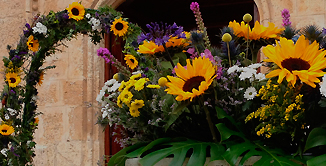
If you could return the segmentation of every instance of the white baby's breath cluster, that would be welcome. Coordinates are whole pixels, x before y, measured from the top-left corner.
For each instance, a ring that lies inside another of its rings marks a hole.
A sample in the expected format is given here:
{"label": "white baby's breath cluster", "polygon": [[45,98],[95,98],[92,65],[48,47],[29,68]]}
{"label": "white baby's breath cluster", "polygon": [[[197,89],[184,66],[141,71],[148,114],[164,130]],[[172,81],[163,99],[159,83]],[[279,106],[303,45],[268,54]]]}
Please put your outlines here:
{"label": "white baby's breath cluster", "polygon": [[322,78],[323,81],[320,85],[320,92],[325,98],[326,96],[326,73]]}
{"label": "white baby's breath cluster", "polygon": [[35,23],[37,24],[31,29],[33,29],[33,33],[36,34],[37,33],[45,35],[47,34],[47,27],[41,23],[39,22]]}
{"label": "white baby's breath cluster", "polygon": [[265,74],[261,73],[257,73],[257,69],[263,65],[260,63],[254,63],[256,64],[252,64],[246,67],[240,67],[237,65],[235,65],[231,67],[227,70],[227,73],[230,74],[234,72],[236,72],[240,73],[239,77],[241,81],[242,80],[249,79],[250,81],[251,82],[256,80],[261,81],[265,79]]}
{"label": "white baby's breath cluster", "polygon": [[93,17],[91,17],[89,22],[88,20],[88,22],[91,26],[92,24],[92,30],[94,31],[102,29],[101,28],[101,24],[100,20]]}
{"label": "white baby's breath cluster", "polygon": [[101,90],[96,99],[101,105],[103,107],[107,105],[109,103],[105,100],[108,100],[116,96],[117,95],[116,92],[119,87],[120,87],[121,83],[114,79],[111,79],[106,82],[105,83]]}

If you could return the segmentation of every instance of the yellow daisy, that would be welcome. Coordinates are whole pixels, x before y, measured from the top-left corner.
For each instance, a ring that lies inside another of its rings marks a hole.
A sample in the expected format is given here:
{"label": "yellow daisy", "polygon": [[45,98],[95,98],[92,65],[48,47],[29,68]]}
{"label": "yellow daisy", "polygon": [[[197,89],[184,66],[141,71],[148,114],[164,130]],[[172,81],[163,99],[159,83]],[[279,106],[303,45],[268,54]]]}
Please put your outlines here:
{"label": "yellow daisy", "polygon": [[131,116],[135,117],[139,117],[140,115],[140,113],[138,109],[139,108],[131,107],[129,109]]}
{"label": "yellow daisy", "polygon": [[6,124],[4,124],[0,126],[0,134],[3,135],[7,136],[10,135],[15,131],[13,127]]}
{"label": "yellow daisy", "polygon": [[319,45],[316,41],[311,44],[307,41],[303,35],[299,37],[295,45],[292,40],[288,40],[285,38],[280,38],[280,42],[276,42],[276,46],[269,45],[264,48],[263,52],[268,59],[263,60],[266,62],[273,62],[281,68],[272,71],[265,76],[268,78],[279,76],[278,83],[282,82],[284,78],[294,86],[298,79],[314,88],[317,87],[315,83],[319,83],[321,81],[317,78],[322,76],[326,73],[321,70],[326,68],[326,60],[325,56],[326,52],[325,50],[320,50]]}
{"label": "yellow daisy", "polygon": [[27,44],[29,50],[30,50],[34,52],[38,51],[39,47],[39,43],[38,40],[34,39],[34,36],[32,35],[30,35],[26,44]]}
{"label": "yellow daisy", "polygon": [[140,79],[134,84],[135,88],[135,90],[139,91],[143,89],[144,88],[144,84],[148,81],[150,80],[147,78],[142,78]]}
{"label": "yellow daisy", "polygon": [[119,19],[115,19],[112,24],[111,27],[111,31],[113,31],[114,35],[119,36],[120,36],[120,37],[125,35],[127,32],[129,25],[128,27],[128,22],[122,20],[121,16]]}
{"label": "yellow daisy", "polygon": [[[252,40],[258,40],[262,38],[264,39],[275,38],[279,38],[278,34],[279,34],[284,30],[276,27],[275,27],[274,23],[269,23],[269,25],[270,26],[266,27],[262,25],[257,21],[256,20],[254,27],[251,29],[249,26],[249,39]],[[229,24],[228,26],[233,29],[234,33],[237,37],[243,37],[247,39],[248,37],[248,25],[243,21],[242,20],[241,25],[237,22],[234,20],[233,22],[229,22]]]}
{"label": "yellow daisy", "polygon": [[138,50],[137,51],[137,52],[145,54],[154,54],[158,52],[162,52],[164,51],[164,47],[161,45],[159,46],[157,45],[152,41],[149,42],[145,40],[142,45],[140,45]]}
{"label": "yellow daisy", "polygon": [[118,96],[121,96],[120,100],[124,103],[129,106],[130,104],[131,98],[132,100],[133,95],[130,91],[126,90],[122,91],[122,93]]}
{"label": "yellow daisy", "polygon": [[139,74],[132,75],[130,78],[130,80],[135,80],[141,77],[141,73],[137,73]]}
{"label": "yellow daisy", "polygon": [[9,87],[13,87],[13,88],[17,86],[21,81],[20,76],[19,77],[17,73],[7,73],[6,76],[6,81],[8,82],[9,86]]}
{"label": "yellow daisy", "polygon": [[72,2],[74,3],[70,4],[68,8],[65,9],[68,11],[69,20],[71,18],[76,20],[77,21],[82,20],[84,17],[85,13],[85,9],[81,4],[77,2]]}
{"label": "yellow daisy", "polygon": [[147,85],[146,87],[148,88],[155,89],[160,89],[160,85]]}
{"label": "yellow daisy", "polygon": [[204,93],[208,88],[211,84],[216,76],[215,73],[216,73],[215,68],[209,59],[204,57],[205,58],[201,57],[193,59],[192,64],[191,64],[189,59],[187,59],[187,65],[185,69],[180,63],[177,64],[177,68],[175,70],[176,74],[178,77],[167,76],[170,81],[166,83],[167,89],[165,90],[168,94],[177,95],[176,99],[177,101],[181,101],[189,99],[192,101],[194,97],[198,96]]}
{"label": "yellow daisy", "polygon": [[137,67],[138,63],[137,59],[132,55],[128,54],[126,54],[124,59],[126,62],[126,63],[129,67],[129,68],[133,70],[134,69]]}
{"label": "yellow daisy", "polygon": [[131,103],[131,107],[136,108],[138,109],[143,107],[144,105],[144,101],[143,100],[139,100],[137,99]]}

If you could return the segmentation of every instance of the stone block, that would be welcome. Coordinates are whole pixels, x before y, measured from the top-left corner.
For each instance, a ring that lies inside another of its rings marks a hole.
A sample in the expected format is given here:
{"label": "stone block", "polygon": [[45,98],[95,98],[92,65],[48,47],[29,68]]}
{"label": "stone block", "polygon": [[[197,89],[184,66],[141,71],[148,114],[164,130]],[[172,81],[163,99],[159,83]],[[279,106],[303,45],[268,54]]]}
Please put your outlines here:
{"label": "stone block", "polygon": [[36,156],[35,155],[33,164],[37,166],[55,166],[55,162],[56,150],[56,144],[52,144],[44,145],[36,144],[36,146],[35,150]]}
{"label": "stone block", "polygon": [[82,85],[84,85],[84,80],[62,80],[63,88],[63,94],[64,104],[72,106],[73,105],[81,105],[84,103],[83,99],[83,89],[86,88]]}
{"label": "stone block", "polygon": [[51,78],[50,76],[46,74],[44,77],[43,84],[40,86],[38,86],[38,98],[39,100],[37,102],[39,106],[52,106],[50,105],[57,106],[61,104],[62,104],[62,102],[59,96],[60,96],[60,90],[61,90],[60,86],[60,82],[49,78]]}
{"label": "stone block", "polygon": [[311,1],[305,0],[297,0],[296,5],[297,3],[297,15],[299,16],[303,16],[316,15],[324,14],[325,12],[325,0],[309,0]]}
{"label": "stone block", "polygon": [[57,146],[56,154],[55,159],[55,165],[59,166],[63,166],[67,165],[72,166],[79,166],[84,165],[83,160],[84,156],[85,158],[85,153],[83,150],[83,148],[84,146],[82,141],[77,141],[73,140],[75,141],[68,141],[60,142]]}

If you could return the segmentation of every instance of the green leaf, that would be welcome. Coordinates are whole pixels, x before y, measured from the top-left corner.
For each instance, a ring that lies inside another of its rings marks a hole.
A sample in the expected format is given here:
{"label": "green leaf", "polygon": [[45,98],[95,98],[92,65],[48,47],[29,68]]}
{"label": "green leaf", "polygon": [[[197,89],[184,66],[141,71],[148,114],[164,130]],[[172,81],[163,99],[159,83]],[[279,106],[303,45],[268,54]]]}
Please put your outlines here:
{"label": "green leaf", "polygon": [[323,155],[315,157],[307,161],[307,166],[319,166],[326,165],[326,154],[323,154]]}
{"label": "green leaf", "polygon": [[[127,156],[127,152],[129,151],[133,151],[139,149],[139,148],[143,148],[144,144],[145,143],[140,143],[129,147],[127,147],[121,150],[117,153],[111,157],[107,165],[108,166],[114,166],[118,165],[119,166],[124,166],[125,160],[131,157],[130,152],[129,155],[130,157]],[[133,155],[132,157],[134,157]]]}
{"label": "green leaf", "polygon": [[238,136],[244,139],[245,139],[244,135],[242,133],[231,130],[230,129],[226,127],[224,123],[220,123],[216,125],[216,126],[220,133],[221,137],[221,141],[224,141],[228,139],[233,135]]}
{"label": "green leaf", "polygon": [[306,144],[304,150],[305,151],[309,149],[317,146],[326,145],[326,130],[322,128],[314,128],[310,133],[307,139]]}
{"label": "green leaf", "polygon": [[166,132],[168,129],[175,121],[182,113],[185,108],[191,103],[189,102],[181,102],[177,107],[176,109],[172,111],[169,117],[168,117],[166,125],[164,127]]}
{"label": "green leaf", "polygon": [[[155,140],[151,142],[145,147],[140,151],[140,154],[144,153],[146,151],[151,149],[156,145],[160,144],[165,143],[171,140],[171,138],[162,138]],[[140,157],[140,156],[141,155],[137,156]]]}
{"label": "green leaf", "polygon": [[187,55],[183,52],[178,52],[180,53],[175,53],[173,57],[173,60],[176,56],[179,60],[177,61],[183,66],[187,65],[186,64]]}
{"label": "green leaf", "polygon": [[220,155],[223,153],[224,149],[225,148],[221,145],[216,143],[206,142],[201,142],[188,139],[185,141],[181,141],[165,143],[162,149],[157,150],[146,155],[139,161],[141,165],[146,166],[150,166],[154,165],[162,159],[167,157],[171,155],[173,155],[173,160],[172,160],[170,165],[177,166],[182,166],[183,163],[186,157],[187,152],[192,149],[193,150],[189,160],[187,166],[197,166],[204,165],[204,164],[206,160],[206,151],[207,147],[213,147],[214,151],[222,152],[217,154],[215,153],[211,154],[213,159],[220,159],[221,157]]}
{"label": "green leaf", "polygon": [[[164,69],[169,69],[173,70],[174,66],[173,67],[170,61],[163,61],[162,60],[161,65]],[[176,65],[177,65],[178,62],[179,64],[179,59],[177,56],[176,58],[172,60],[175,66]]]}

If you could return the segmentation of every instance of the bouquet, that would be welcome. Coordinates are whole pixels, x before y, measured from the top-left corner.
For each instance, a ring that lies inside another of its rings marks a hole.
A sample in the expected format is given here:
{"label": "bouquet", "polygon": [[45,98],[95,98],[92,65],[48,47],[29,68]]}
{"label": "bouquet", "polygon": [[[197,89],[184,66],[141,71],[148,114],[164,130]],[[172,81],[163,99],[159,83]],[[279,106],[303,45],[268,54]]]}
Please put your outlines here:
{"label": "bouquet", "polygon": [[[323,80],[325,76],[326,61],[324,48],[325,38],[325,31],[313,25],[309,25],[301,29],[295,29],[289,20],[290,15],[287,9],[282,10],[283,22],[283,27],[279,28],[270,22],[267,28],[256,21],[252,29],[248,23],[253,20],[250,14],[245,14],[241,23],[230,21],[229,25],[222,29],[220,34],[222,41],[220,46],[211,46],[199,8],[199,3],[193,2],[190,7],[194,14],[198,28],[190,31],[184,31],[182,26],[176,24],[170,25],[156,22],[147,24],[148,31],[142,32],[132,44],[128,44],[128,49],[124,51],[127,68],[118,63],[112,63],[122,70],[106,82],[97,98],[102,107],[98,117],[98,124],[120,126],[122,137],[115,140],[125,148],[111,158],[108,165],[122,164],[128,158],[141,157],[139,162],[143,165],[153,165],[161,159],[168,156],[173,155],[172,163],[181,166],[185,158],[190,157],[188,165],[204,165],[206,157],[210,157],[210,161],[219,160],[226,160],[230,165],[235,165],[238,157],[242,156],[240,166],[251,156],[262,156],[255,164],[260,165],[268,165],[272,163],[276,165],[312,165],[326,162],[324,148],[326,138],[325,122],[326,112],[325,108],[326,84]],[[114,60],[108,49],[100,48],[98,55]],[[262,53],[266,58],[262,61],[257,61]]]}

